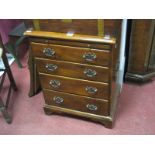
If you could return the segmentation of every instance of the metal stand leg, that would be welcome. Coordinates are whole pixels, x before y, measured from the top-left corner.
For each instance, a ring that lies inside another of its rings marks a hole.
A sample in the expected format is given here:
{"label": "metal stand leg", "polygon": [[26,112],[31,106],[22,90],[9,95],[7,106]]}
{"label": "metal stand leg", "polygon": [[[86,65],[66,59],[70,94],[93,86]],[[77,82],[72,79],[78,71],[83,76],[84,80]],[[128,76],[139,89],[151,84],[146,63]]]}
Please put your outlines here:
{"label": "metal stand leg", "polygon": [[10,83],[15,91],[17,90],[17,87],[14,79],[9,65],[8,62],[7,58],[5,53],[3,51],[2,57],[6,71],[6,72],[8,75],[8,77],[10,81]]}
{"label": "metal stand leg", "polygon": [[2,89],[6,74],[7,74],[10,82],[9,91],[8,89],[7,99],[5,103],[3,101],[0,95],[0,112],[2,112],[4,119],[5,117],[6,122],[10,124],[12,121],[12,117],[8,114],[7,109],[9,103],[11,91],[13,89],[15,91],[17,91],[17,87],[11,71],[7,58],[5,52],[6,52],[4,46],[2,42],[1,35],[0,37],[0,45],[3,50],[2,54],[1,58],[2,56],[3,63],[5,67],[5,69],[0,69],[2,71],[4,71],[4,75],[3,73],[2,78],[0,84],[0,92],[1,90]]}
{"label": "metal stand leg", "polygon": [[12,121],[12,118],[11,117],[8,113],[4,104],[0,96],[0,112],[2,112],[4,118],[9,125]]}

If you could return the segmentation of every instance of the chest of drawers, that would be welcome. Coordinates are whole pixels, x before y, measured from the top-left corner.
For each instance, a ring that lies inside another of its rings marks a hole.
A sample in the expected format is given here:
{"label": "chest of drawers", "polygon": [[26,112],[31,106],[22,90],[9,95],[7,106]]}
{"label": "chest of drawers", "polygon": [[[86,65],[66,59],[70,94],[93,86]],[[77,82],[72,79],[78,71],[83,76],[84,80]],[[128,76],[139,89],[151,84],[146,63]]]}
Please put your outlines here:
{"label": "chest of drawers", "polygon": [[62,113],[74,115],[79,116],[93,120],[101,123],[105,125],[106,127],[111,128],[114,119],[114,115],[116,107],[117,99],[119,92],[119,86],[117,83],[117,79],[119,75],[117,69],[113,63],[115,58],[114,57],[115,39],[106,39],[99,37],[90,36],[84,35],[78,35],[68,36],[63,33],[48,32],[38,31],[25,32],[25,35],[29,37],[30,45],[30,54],[29,67],[31,75],[31,83],[33,83],[34,76],[39,79],[44,96],[45,101],[44,110],[46,114],[58,113]]}

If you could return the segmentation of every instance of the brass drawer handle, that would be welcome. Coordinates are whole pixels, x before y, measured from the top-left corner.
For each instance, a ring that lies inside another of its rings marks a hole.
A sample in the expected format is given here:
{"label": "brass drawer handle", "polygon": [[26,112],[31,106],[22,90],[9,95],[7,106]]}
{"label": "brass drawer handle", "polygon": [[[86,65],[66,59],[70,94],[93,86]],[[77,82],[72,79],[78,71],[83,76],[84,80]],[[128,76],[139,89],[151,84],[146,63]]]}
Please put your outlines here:
{"label": "brass drawer handle", "polygon": [[52,71],[52,72],[56,70],[57,70],[58,66],[53,64],[46,64],[46,66],[45,66],[48,71]]}
{"label": "brass drawer handle", "polygon": [[85,68],[84,73],[87,77],[95,77],[97,73],[95,70],[90,69],[86,69]]}
{"label": "brass drawer handle", "polygon": [[55,53],[54,49],[48,48],[44,48],[43,52],[46,56],[51,57],[52,57],[56,54]]}
{"label": "brass drawer handle", "polygon": [[85,60],[90,62],[95,61],[95,60],[97,57],[95,53],[85,53],[83,56],[83,57]]}
{"label": "brass drawer handle", "polygon": [[96,87],[88,86],[84,89],[90,94],[94,94],[97,93],[98,89]]}
{"label": "brass drawer handle", "polygon": [[51,86],[54,88],[59,88],[61,84],[60,81],[56,80],[50,80],[49,85],[50,83],[50,87]]}
{"label": "brass drawer handle", "polygon": [[89,110],[93,111],[97,111],[98,107],[93,104],[87,104],[86,106]]}
{"label": "brass drawer handle", "polygon": [[53,99],[53,101],[57,104],[62,104],[64,100],[63,98],[58,96],[54,96]]}

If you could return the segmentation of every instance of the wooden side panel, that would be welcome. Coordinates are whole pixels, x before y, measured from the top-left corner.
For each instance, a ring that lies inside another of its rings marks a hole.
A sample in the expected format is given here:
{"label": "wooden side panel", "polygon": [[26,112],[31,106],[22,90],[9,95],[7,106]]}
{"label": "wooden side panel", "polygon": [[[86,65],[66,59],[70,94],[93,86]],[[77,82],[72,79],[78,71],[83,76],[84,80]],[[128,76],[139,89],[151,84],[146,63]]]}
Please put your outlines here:
{"label": "wooden side panel", "polygon": [[154,23],[153,27],[154,25],[154,29],[153,38],[152,45],[150,54],[149,67],[149,71],[155,71],[155,20],[152,22],[154,22],[153,25]]}
{"label": "wooden side panel", "polygon": [[143,20],[137,19],[139,20],[133,20],[132,26],[131,37],[130,44],[129,59],[128,72],[140,74],[147,72],[148,66],[148,61],[150,49],[149,45],[152,40],[151,36],[153,35],[151,33],[150,35],[151,21],[153,20],[146,19],[148,20]]}

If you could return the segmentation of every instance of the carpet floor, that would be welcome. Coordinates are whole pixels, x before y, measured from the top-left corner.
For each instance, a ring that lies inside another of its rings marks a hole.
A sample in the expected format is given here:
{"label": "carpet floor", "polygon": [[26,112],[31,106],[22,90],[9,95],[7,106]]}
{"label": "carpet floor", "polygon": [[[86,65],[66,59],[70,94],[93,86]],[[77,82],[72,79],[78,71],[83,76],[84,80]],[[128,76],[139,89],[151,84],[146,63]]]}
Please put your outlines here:
{"label": "carpet floor", "polygon": [[[67,116],[54,115],[48,116],[44,114],[43,108],[44,101],[42,92],[33,97],[28,97],[30,79],[29,78],[29,73],[27,63],[27,54],[22,59],[22,64],[26,64],[23,69],[19,69],[15,62],[11,67],[18,89],[18,91],[12,93],[10,105],[8,110],[10,114],[14,118],[12,124],[7,124],[0,113],[0,134],[3,135],[33,135],[31,134],[38,135],[46,134],[59,135],[91,135],[114,134],[155,134],[155,80],[153,80],[144,84],[124,83],[123,88],[119,101],[118,109],[117,110],[116,121],[113,129],[106,129],[103,125],[89,121]],[[5,91],[9,86],[8,82],[5,82],[4,89]],[[5,98],[5,95],[1,96]]]}

